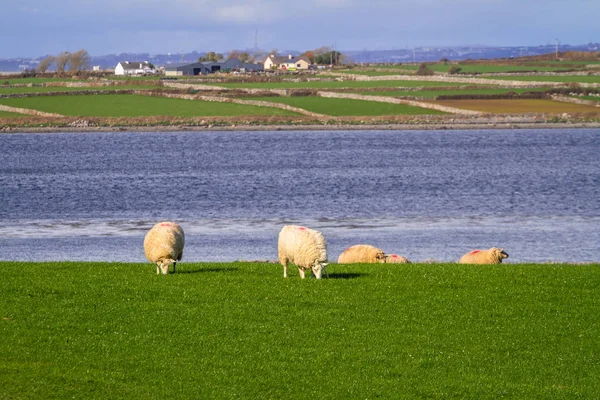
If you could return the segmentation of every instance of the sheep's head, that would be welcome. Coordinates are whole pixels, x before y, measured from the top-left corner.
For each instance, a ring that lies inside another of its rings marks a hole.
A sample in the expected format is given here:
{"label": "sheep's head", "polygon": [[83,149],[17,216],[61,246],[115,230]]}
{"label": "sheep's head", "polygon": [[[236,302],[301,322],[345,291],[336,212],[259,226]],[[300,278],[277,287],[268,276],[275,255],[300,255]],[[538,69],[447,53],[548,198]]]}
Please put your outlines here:
{"label": "sheep's head", "polygon": [[325,269],[327,263],[317,261],[311,269],[316,279],[321,279],[322,275],[322,273],[324,270],[327,276],[329,275]]}
{"label": "sheep's head", "polygon": [[385,263],[386,260],[386,256],[384,252],[378,252],[375,257],[378,262],[381,263]]}
{"label": "sheep's head", "polygon": [[162,259],[157,262],[157,274],[160,272],[165,275],[169,273],[169,267],[176,262],[176,260],[168,259]]}
{"label": "sheep's head", "polygon": [[492,254],[500,261],[503,259],[508,258],[509,256],[503,249],[494,247],[490,249]]}

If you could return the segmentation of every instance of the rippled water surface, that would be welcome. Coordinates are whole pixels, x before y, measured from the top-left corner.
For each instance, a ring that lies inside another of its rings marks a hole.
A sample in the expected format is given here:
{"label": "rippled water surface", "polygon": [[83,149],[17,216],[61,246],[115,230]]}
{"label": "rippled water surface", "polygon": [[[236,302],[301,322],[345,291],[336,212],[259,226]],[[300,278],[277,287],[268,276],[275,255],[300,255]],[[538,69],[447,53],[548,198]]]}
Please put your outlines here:
{"label": "rippled water surface", "polygon": [[334,261],[343,249],[356,243],[370,243],[415,260],[455,261],[469,249],[501,246],[510,254],[509,262],[542,261],[600,262],[600,130],[566,130],[238,132],[24,134],[0,135],[3,160],[0,166],[0,260],[78,260],[145,261],[142,244],[144,234],[156,221],[169,219],[180,222],[187,234],[184,261],[215,261],[276,259],[276,239],[282,224],[298,223],[321,230],[328,240],[329,259]]}

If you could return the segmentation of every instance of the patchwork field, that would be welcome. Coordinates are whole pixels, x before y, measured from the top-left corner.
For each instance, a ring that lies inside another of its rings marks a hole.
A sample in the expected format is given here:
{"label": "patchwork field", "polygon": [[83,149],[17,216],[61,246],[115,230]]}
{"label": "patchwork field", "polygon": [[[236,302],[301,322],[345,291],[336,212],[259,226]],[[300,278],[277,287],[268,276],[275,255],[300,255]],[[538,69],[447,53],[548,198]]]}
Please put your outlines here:
{"label": "patchwork field", "polygon": [[477,266],[454,264],[328,265],[330,278],[301,280],[295,270],[284,280],[281,266],[269,263],[181,263],[176,274],[158,277],[152,264],[92,263],[28,263],[0,262],[4,277],[0,281],[0,399],[82,398],[173,399],[208,398],[269,398],[274,399],[395,398],[472,399],[595,398],[600,391],[600,344],[596,335],[600,329],[600,265],[520,265]]}
{"label": "patchwork field", "polygon": [[566,103],[548,100],[526,99],[494,100],[433,100],[428,102],[436,104],[469,110],[481,111],[487,113],[498,114],[509,113],[513,114],[532,113],[595,113],[600,115],[600,108],[591,106]]}
{"label": "patchwork field", "polygon": [[3,111],[0,110],[0,118],[4,118],[19,117],[23,117],[23,115],[21,114],[9,112]]}
{"label": "patchwork field", "polygon": [[445,90],[414,90],[370,91],[359,91],[358,94],[380,96],[404,97],[434,98],[438,96],[461,95],[492,95],[512,93],[522,93],[540,91],[544,91],[544,88],[492,88],[488,89],[467,89]]}
{"label": "patchwork field", "polygon": [[459,83],[421,81],[404,81],[400,80],[380,81],[355,81],[351,80],[339,81],[325,81],[291,82],[261,82],[239,83],[215,83],[211,85],[229,88],[287,89],[323,89],[346,88],[362,88],[393,87],[411,87],[460,86],[465,84]]}
{"label": "patchwork field", "polygon": [[225,116],[248,115],[270,115],[293,116],[298,114],[286,110],[229,103],[212,102],[196,100],[171,99],[167,98],[136,95],[99,95],[95,96],[57,96],[0,99],[0,104],[16,107],[26,108],[69,116],[103,116],[107,117],[166,116]]}
{"label": "patchwork field", "polygon": [[395,115],[421,115],[426,114],[437,115],[446,114],[439,111],[405,105],[375,102],[347,99],[327,98],[314,96],[308,96],[304,97],[275,97],[253,98],[255,100],[265,101],[286,104],[291,106],[301,108],[313,112],[333,116],[372,116]]}

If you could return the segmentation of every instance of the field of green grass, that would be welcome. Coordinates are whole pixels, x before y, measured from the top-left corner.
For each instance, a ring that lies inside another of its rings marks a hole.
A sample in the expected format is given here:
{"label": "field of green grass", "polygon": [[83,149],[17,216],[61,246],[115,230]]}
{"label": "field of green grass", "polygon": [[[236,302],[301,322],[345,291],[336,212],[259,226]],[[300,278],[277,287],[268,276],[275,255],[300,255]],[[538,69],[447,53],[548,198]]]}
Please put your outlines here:
{"label": "field of green grass", "polygon": [[25,115],[21,114],[11,112],[1,111],[0,109],[0,118],[20,117],[24,116]]}
{"label": "field of green grass", "polygon": [[229,103],[210,102],[206,101],[175,99],[137,95],[99,95],[95,96],[59,96],[0,99],[0,104],[16,107],[26,108],[69,116],[127,117],[146,116],[225,116],[248,115],[272,115],[293,116],[298,114],[286,110]]}
{"label": "field of green grass", "polygon": [[304,109],[313,112],[333,116],[372,116],[395,115],[412,115],[433,114],[438,115],[446,113],[435,110],[409,106],[408,105],[374,102],[361,100],[329,98],[314,96],[307,96],[303,97],[266,97],[252,98],[256,100],[280,103]]}
{"label": "field of green grass", "polygon": [[0,399],[86,398],[167,399],[232,398],[257,399],[425,398],[432,399],[594,399],[600,391],[600,317],[600,265],[524,264],[478,266],[454,264],[328,265],[330,278],[301,280],[295,270],[284,280],[281,265],[265,263],[181,263],[176,274],[158,277],[152,264],[63,262],[51,263],[0,262],[3,277],[0,281]]}
{"label": "field of green grass", "polygon": [[[549,72],[562,70],[566,67],[554,66],[543,66],[537,65],[533,66],[513,65],[497,65],[459,64],[428,64],[428,68],[437,72],[447,72],[452,67],[456,67],[461,68],[461,73],[481,73],[479,74],[491,73],[531,72]],[[386,69],[390,72],[376,71],[378,70],[369,71],[362,68],[355,70],[349,70],[346,72],[368,75],[389,75],[394,74],[394,69],[402,70],[409,71],[415,71],[420,67],[417,65],[408,65],[394,66],[383,65],[370,67],[376,69]]]}
{"label": "field of green grass", "polygon": [[465,84],[460,83],[444,82],[412,81],[393,80],[375,81],[351,81],[321,81],[299,82],[278,82],[256,83],[216,83],[210,85],[231,88],[247,88],[270,89],[318,89],[341,88],[398,87],[420,87],[425,86],[429,87],[442,86],[460,86]]}
{"label": "field of green grass", "polygon": [[162,88],[162,86],[154,85],[133,85],[129,86],[118,86],[74,87],[51,86],[45,87],[4,87],[0,86],[0,94],[32,93],[43,92],[70,92],[74,91],[97,90],[136,90],[153,89]]}
{"label": "field of green grass", "polygon": [[578,83],[600,83],[600,75],[594,75],[590,76],[586,75],[581,76],[581,75],[553,76],[526,76],[513,75],[509,76],[488,76],[490,77],[482,76],[484,78],[506,80],[522,81],[526,82],[528,81],[551,82]]}
{"label": "field of green grass", "polygon": [[544,88],[499,88],[497,89],[479,89],[435,90],[423,90],[413,91],[409,90],[399,91],[371,91],[357,92],[357,94],[379,96],[402,97],[412,97],[433,98],[444,95],[484,95],[505,94],[510,92],[517,93],[522,93],[534,91],[544,91]]}

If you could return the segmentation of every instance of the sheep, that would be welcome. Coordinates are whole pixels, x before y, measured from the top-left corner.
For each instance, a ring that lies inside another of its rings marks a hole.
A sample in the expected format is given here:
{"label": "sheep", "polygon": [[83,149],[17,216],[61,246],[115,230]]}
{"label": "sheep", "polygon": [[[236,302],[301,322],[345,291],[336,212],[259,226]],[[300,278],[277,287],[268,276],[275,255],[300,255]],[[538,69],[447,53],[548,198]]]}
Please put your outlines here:
{"label": "sheep", "polygon": [[405,257],[402,256],[397,254],[386,254],[385,257],[384,262],[387,263],[411,263],[411,261]]}
{"label": "sheep", "polygon": [[176,273],[176,265],[182,258],[185,241],[184,232],[180,225],[174,222],[164,221],[156,224],[146,233],[144,240],[144,249],[147,259],[151,262],[157,264],[157,274],[168,274],[170,265],[173,264],[173,273]]}
{"label": "sheep", "polygon": [[343,251],[338,258],[338,264],[364,263],[381,263],[385,262],[385,254],[383,250],[379,248],[370,245],[362,244],[358,244],[360,245],[355,245],[348,248]]}
{"label": "sheep", "polygon": [[288,262],[295,264],[298,268],[301,278],[305,279],[305,270],[309,268],[316,279],[320,279],[327,263],[327,259],[326,240],[321,232],[301,226],[291,225],[286,225],[281,229],[278,239],[278,257],[279,261],[283,267],[283,272],[284,278],[287,278],[287,268]]}
{"label": "sheep", "polygon": [[468,264],[500,264],[504,258],[508,258],[509,256],[504,250],[500,248],[493,247],[488,250],[474,250],[464,255],[460,258],[459,263]]}

